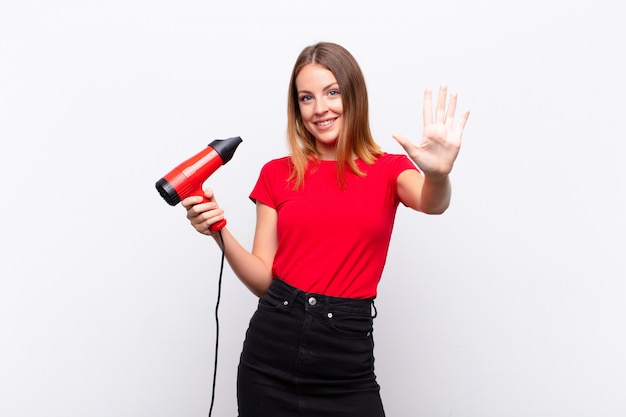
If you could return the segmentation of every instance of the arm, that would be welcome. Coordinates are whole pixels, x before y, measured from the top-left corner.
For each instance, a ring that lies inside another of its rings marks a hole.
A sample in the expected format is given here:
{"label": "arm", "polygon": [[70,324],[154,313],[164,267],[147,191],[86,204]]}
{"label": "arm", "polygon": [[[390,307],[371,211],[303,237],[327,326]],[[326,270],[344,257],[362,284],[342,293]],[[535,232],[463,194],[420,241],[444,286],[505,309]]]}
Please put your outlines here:
{"label": "arm", "polygon": [[403,147],[408,155],[424,174],[410,170],[405,171],[400,174],[397,181],[398,193],[402,202],[413,209],[429,214],[442,214],[450,204],[451,190],[449,175],[460,149],[462,132],[469,116],[469,110],[465,111],[456,127],[453,127],[454,116],[457,100],[456,93],[451,96],[449,105],[446,111],[447,86],[442,86],[439,91],[434,119],[432,109],[432,94],[430,90],[425,90],[423,115],[424,121],[424,131],[422,140],[417,144],[413,144],[409,139],[402,135],[395,133],[394,137]]}
{"label": "arm", "polygon": [[[226,227],[221,230],[225,249],[225,256],[234,272],[247,288],[257,296],[262,296],[272,282],[272,266],[277,247],[276,216],[276,211],[270,207],[261,203],[256,203],[257,221],[252,252],[245,249],[230,232]],[[217,244],[221,246],[219,235],[210,231],[209,227],[216,222],[224,218],[224,213],[215,200],[212,190],[206,190],[205,194],[210,202],[197,204],[202,201],[200,197],[190,197],[181,202],[187,210],[187,217],[198,232],[213,237]]]}
{"label": "arm", "polygon": [[451,184],[448,176],[437,178],[424,176],[415,170],[406,170],[399,175],[397,181],[398,194],[402,202],[413,209],[428,214],[442,214],[448,208],[451,198]]}

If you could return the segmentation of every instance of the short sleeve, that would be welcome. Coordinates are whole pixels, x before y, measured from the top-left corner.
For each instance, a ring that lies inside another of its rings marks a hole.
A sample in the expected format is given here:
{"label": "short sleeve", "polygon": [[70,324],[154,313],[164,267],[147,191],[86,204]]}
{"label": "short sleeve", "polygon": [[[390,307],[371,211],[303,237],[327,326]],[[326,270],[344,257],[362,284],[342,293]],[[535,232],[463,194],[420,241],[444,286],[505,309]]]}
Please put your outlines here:
{"label": "short sleeve", "polygon": [[273,160],[265,164],[262,168],[258,179],[249,197],[254,203],[259,202],[276,209],[279,203],[279,195],[281,190],[285,188],[290,171],[290,161],[288,157]]}

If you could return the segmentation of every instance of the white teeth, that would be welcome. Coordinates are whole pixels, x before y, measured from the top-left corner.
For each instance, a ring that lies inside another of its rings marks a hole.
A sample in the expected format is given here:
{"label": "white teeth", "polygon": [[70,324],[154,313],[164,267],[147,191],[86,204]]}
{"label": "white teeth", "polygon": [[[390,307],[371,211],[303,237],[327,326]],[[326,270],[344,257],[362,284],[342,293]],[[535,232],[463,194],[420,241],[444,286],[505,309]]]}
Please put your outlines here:
{"label": "white teeth", "polygon": [[322,126],[326,126],[330,125],[333,121],[334,120],[329,120],[325,121],[316,123],[317,125]]}

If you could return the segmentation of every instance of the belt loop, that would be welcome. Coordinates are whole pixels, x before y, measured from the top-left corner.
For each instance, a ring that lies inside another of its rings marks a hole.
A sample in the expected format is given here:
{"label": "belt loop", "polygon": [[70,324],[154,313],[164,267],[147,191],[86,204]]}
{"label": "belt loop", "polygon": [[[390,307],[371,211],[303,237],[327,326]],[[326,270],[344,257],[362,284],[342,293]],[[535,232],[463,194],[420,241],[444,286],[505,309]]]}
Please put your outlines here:
{"label": "belt loop", "polygon": [[374,299],[373,297],[371,301],[371,305],[373,312],[372,319],[376,318],[378,313],[375,305]]}

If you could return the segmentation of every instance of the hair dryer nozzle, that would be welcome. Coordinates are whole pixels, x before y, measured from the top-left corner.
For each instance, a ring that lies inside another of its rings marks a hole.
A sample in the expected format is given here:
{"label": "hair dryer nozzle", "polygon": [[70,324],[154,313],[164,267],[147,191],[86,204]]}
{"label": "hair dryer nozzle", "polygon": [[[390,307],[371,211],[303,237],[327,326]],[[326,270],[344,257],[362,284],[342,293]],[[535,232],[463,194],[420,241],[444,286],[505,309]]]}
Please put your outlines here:
{"label": "hair dryer nozzle", "polygon": [[219,154],[222,160],[222,164],[226,164],[233,156],[238,146],[242,141],[242,140],[239,136],[226,139],[217,139],[212,141],[209,145],[211,147]]}

